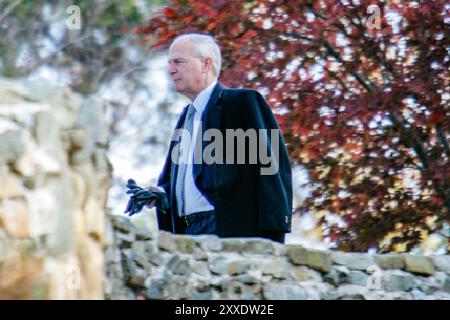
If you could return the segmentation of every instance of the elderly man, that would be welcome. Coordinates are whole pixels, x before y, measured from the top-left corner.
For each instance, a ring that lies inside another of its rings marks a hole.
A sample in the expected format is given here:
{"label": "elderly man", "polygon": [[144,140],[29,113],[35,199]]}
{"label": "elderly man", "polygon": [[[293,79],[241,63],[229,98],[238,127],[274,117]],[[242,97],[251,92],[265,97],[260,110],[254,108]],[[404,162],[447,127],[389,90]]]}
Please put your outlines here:
{"label": "elderly man", "polygon": [[[166,192],[169,202],[169,210],[163,212],[157,209],[157,216],[159,229],[179,234],[215,234],[221,237],[261,237],[284,243],[285,234],[291,229],[292,194],[291,169],[284,142],[273,114],[262,96],[256,91],[249,89],[231,89],[223,87],[218,80],[221,66],[221,58],[220,49],[212,37],[198,34],[186,34],[176,38],[171,45],[169,51],[169,72],[176,91],[189,98],[190,102],[180,114],[175,132],[184,131],[181,135],[174,134],[164,167],[158,181],[158,186]],[[211,140],[213,135],[216,149],[210,153],[206,142]],[[246,143],[236,146],[235,141],[240,139]],[[269,169],[267,159],[271,160]],[[209,160],[204,157],[209,154]]]}

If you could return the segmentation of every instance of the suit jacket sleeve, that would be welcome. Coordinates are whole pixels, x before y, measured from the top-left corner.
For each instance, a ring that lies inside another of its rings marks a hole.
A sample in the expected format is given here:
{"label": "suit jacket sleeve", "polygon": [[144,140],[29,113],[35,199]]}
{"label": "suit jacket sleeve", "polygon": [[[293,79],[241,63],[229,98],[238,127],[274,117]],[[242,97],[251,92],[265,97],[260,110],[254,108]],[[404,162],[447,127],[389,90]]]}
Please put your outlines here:
{"label": "suit jacket sleeve", "polygon": [[[273,170],[275,174],[265,175],[261,174],[261,168],[270,166],[268,165],[262,165],[258,156],[258,170],[257,174],[259,210],[259,228],[263,230],[275,230],[287,232],[291,232],[292,200],[292,188],[291,167],[284,141],[275,118],[269,106],[263,97],[259,92],[251,90],[247,92],[244,106],[246,122],[250,128],[255,128],[259,133],[259,129],[266,129],[267,134],[266,145],[266,154],[271,156],[271,161],[278,160],[278,170]],[[271,129],[277,129],[278,149],[278,156],[272,152]]]}
{"label": "suit jacket sleeve", "polygon": [[171,167],[172,163],[170,159],[170,152],[169,152],[163,169],[160,175],[157,183],[158,187],[163,188],[168,198],[169,202],[169,206],[168,210],[164,213],[156,208],[157,218],[159,230],[163,230],[173,232],[173,222],[171,218],[172,217],[171,210],[172,210],[170,202],[170,194],[171,190],[170,185],[170,177]]}

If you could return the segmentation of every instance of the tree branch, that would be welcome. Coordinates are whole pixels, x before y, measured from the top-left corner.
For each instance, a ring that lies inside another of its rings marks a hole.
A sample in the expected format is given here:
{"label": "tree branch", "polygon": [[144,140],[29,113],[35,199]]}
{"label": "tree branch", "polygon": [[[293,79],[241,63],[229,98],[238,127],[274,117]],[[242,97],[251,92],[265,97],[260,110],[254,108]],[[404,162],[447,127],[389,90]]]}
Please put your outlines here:
{"label": "tree branch", "polygon": [[21,0],[16,0],[16,1],[9,5],[3,12],[0,16],[0,23],[1,23],[3,19],[7,17],[12,11],[16,7],[23,1]]}
{"label": "tree branch", "polygon": [[436,124],[435,128],[436,130],[437,135],[444,147],[444,149],[448,157],[450,158],[450,147],[446,137],[443,131],[442,126],[441,124]]}

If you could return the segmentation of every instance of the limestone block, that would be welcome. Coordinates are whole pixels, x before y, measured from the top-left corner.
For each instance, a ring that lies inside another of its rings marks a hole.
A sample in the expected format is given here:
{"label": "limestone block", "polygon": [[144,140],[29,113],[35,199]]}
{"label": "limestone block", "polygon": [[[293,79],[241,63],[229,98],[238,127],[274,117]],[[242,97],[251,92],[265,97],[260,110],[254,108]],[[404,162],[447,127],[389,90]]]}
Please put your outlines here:
{"label": "limestone block", "polygon": [[23,197],[25,193],[25,191],[23,187],[21,179],[16,175],[14,174],[8,174],[4,175],[0,173],[1,180],[0,191],[0,202],[2,198],[3,199],[10,199],[14,198]]}
{"label": "limestone block", "polygon": [[407,291],[411,290],[414,286],[414,278],[412,274],[399,270],[388,270],[383,273],[383,279],[382,283],[384,290],[391,292],[394,291]]}
{"label": "limestone block", "polygon": [[33,176],[37,174],[37,167],[33,157],[32,151],[31,153],[30,148],[28,145],[28,151],[27,151],[21,156],[16,161],[13,166],[14,170],[24,177],[33,178]]}
{"label": "limestone block", "polygon": [[191,261],[193,272],[203,277],[210,277],[211,275],[211,274],[208,268],[207,263],[200,261]]}
{"label": "limestone block", "polygon": [[296,267],[291,267],[291,268],[288,273],[290,277],[291,278],[296,281],[301,281],[301,282],[310,280],[319,282],[322,281],[322,277],[320,273],[314,270],[308,268],[304,266],[294,266]]}
{"label": "limestone block", "polygon": [[175,241],[179,252],[186,253],[193,253],[195,248],[196,248],[196,241],[190,236],[185,235],[184,237],[183,235],[179,235],[175,237]]}
{"label": "limestone block", "polygon": [[325,251],[310,249],[306,249],[301,246],[295,245],[287,245],[287,255],[292,263],[299,265],[306,265],[314,269],[325,272],[329,271],[331,267],[331,259],[329,251]]}
{"label": "limestone block", "polygon": [[158,239],[158,243],[159,247],[161,250],[165,250],[171,252],[173,252],[177,250],[177,244],[173,236],[171,236],[171,234],[167,232],[159,232]]}
{"label": "limestone block", "polygon": [[145,293],[146,298],[152,300],[159,300],[163,299],[167,297],[167,295],[164,291],[164,286],[165,284],[163,280],[159,279],[152,279],[151,277],[146,285],[147,289]]}
{"label": "limestone block", "polygon": [[256,238],[257,239],[247,239],[244,244],[242,251],[243,253],[256,254],[272,254],[274,250],[273,241],[269,240]]}
{"label": "limestone block", "polygon": [[211,272],[215,274],[223,274],[227,272],[230,262],[231,262],[229,258],[226,258],[221,256],[218,256],[211,258],[209,262],[208,261],[208,266]]}
{"label": "limestone block", "polygon": [[221,251],[223,247],[221,239],[214,235],[201,235],[193,237],[195,241],[200,248],[201,250],[206,251],[216,252]]}
{"label": "limestone block", "polygon": [[262,260],[260,264],[258,264],[258,268],[261,270],[264,275],[270,275],[278,279],[284,279],[288,277],[288,272],[289,266],[288,262],[286,258],[271,258],[273,259],[268,259]]}
{"label": "limestone block", "polygon": [[83,215],[84,219],[85,229],[89,236],[97,240],[97,241],[101,241],[103,236],[105,224],[105,215],[103,207],[99,200],[92,197],[88,197],[83,211]]}
{"label": "limestone block", "polygon": [[405,267],[404,255],[400,254],[379,254],[374,257],[376,262],[380,268],[385,270],[404,269]]}
{"label": "limestone block", "polygon": [[25,153],[26,149],[26,135],[23,129],[11,129],[0,133],[0,164],[5,163],[14,163],[18,159]]}
{"label": "limestone block", "polygon": [[271,300],[304,300],[308,298],[308,293],[306,289],[298,285],[285,283],[279,283],[271,282],[264,285],[263,292],[264,299]]}
{"label": "limestone block", "polygon": [[243,249],[245,242],[242,238],[227,238],[222,240],[223,250],[223,251],[232,252],[239,252]]}
{"label": "limestone block", "polygon": [[27,202],[22,199],[16,199],[12,200],[6,200],[0,201],[0,228],[2,228],[12,237],[24,238],[30,236],[29,222],[29,208]]}
{"label": "limestone block", "polygon": [[366,286],[367,282],[369,276],[365,273],[361,271],[355,270],[351,270],[348,276],[348,282],[351,284],[355,285]]}
{"label": "limestone block", "polygon": [[326,300],[367,300],[369,297],[369,290],[366,288],[361,286],[349,284],[346,284],[339,287],[324,294],[323,298]]}
{"label": "limestone block", "polygon": [[323,279],[328,283],[338,286],[344,283],[348,283],[349,281],[349,277],[350,271],[347,266],[337,265],[333,265],[331,268],[330,272],[324,275]]}
{"label": "limestone block", "polygon": [[46,299],[48,292],[46,285],[45,280],[42,276],[44,261],[44,257],[37,257],[29,254],[26,243],[11,242],[2,248],[0,255],[5,260],[0,259],[0,299]]}
{"label": "limestone block", "polygon": [[431,275],[433,274],[435,269],[433,261],[431,257],[407,255],[405,258],[406,271],[408,271],[414,273],[427,275]]}
{"label": "limestone block", "polygon": [[61,141],[60,136],[60,127],[53,114],[55,111],[41,111],[36,113],[35,118],[35,122],[34,135],[39,146],[49,150],[62,149]]}
{"label": "limestone block", "polygon": [[230,262],[228,266],[227,273],[231,275],[236,275],[241,274],[247,271],[247,270],[251,270],[256,268],[257,264],[256,262],[248,259],[246,259],[240,258],[242,259],[237,259]]}
{"label": "limestone block", "polygon": [[372,255],[360,253],[352,253],[340,252],[334,251],[336,252],[332,252],[331,257],[332,261],[337,264],[346,266],[350,269],[359,270],[367,270],[368,267],[374,265],[375,263]]}
{"label": "limestone block", "polygon": [[445,272],[450,273],[450,255],[444,255],[442,256],[433,256],[432,258],[437,269]]}
{"label": "limestone block", "polygon": [[180,255],[176,254],[168,261],[167,265],[167,269],[173,273],[173,274],[180,275],[187,275],[191,273],[193,271],[190,264],[190,260],[189,259],[180,257]]}

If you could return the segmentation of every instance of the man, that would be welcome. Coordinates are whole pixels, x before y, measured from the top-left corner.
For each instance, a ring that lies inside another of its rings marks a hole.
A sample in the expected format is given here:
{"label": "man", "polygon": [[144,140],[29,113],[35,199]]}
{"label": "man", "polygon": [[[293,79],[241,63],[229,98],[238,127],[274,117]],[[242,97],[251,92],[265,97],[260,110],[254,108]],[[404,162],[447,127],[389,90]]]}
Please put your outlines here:
{"label": "man", "polygon": [[[179,234],[215,234],[221,237],[263,237],[284,243],[285,234],[291,230],[292,196],[291,168],[284,143],[273,114],[262,96],[256,91],[248,89],[225,89],[218,81],[221,63],[221,56],[219,48],[212,37],[196,34],[188,34],[176,37],[169,50],[169,72],[176,91],[189,98],[190,102],[181,113],[175,131],[184,130],[181,139],[172,138],[164,167],[158,181],[158,186],[165,191],[169,199],[169,209],[164,213],[157,209],[157,216],[159,229]],[[218,144],[224,150],[216,150],[209,155],[218,157],[213,163],[204,159],[207,146],[205,135],[207,131],[222,135],[216,138]],[[258,140],[250,141],[250,134],[243,148],[233,144],[238,134],[248,133],[263,133],[257,136]],[[253,161],[257,152],[265,149],[273,163],[271,172],[263,172],[268,163],[260,160]],[[227,133],[234,132],[234,136]],[[190,161],[179,161],[185,159]]]}

